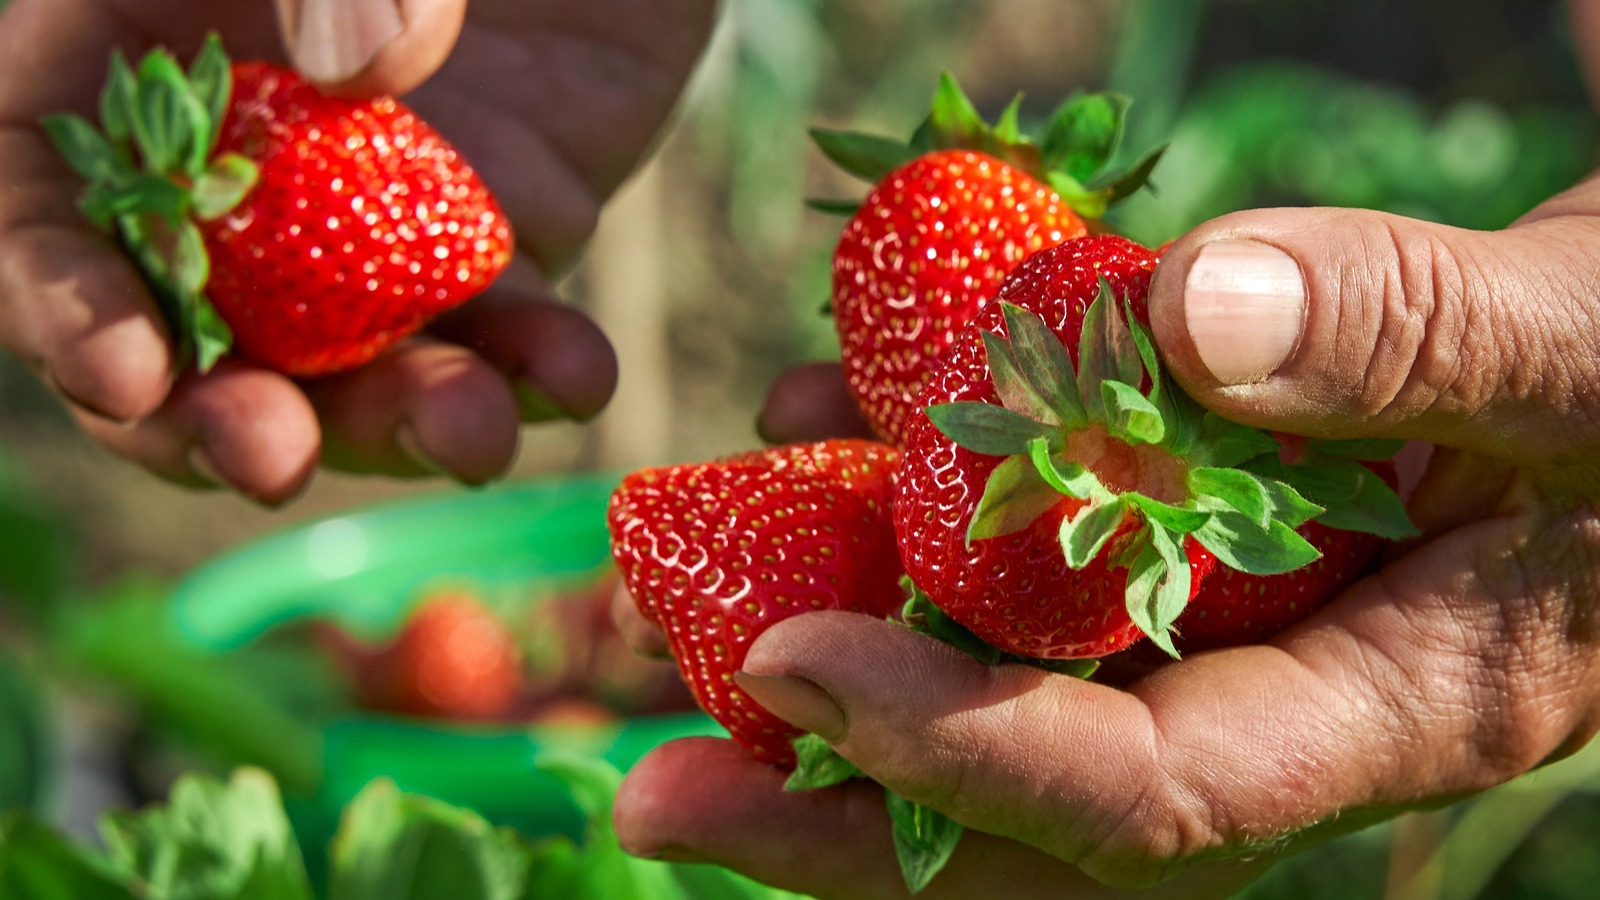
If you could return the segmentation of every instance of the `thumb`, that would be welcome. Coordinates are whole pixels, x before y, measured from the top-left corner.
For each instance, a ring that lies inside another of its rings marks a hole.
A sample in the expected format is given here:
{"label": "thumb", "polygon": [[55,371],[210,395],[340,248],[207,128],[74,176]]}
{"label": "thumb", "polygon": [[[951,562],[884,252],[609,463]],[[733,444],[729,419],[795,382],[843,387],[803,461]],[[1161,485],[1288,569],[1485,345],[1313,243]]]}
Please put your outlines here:
{"label": "thumb", "polygon": [[354,96],[405,94],[430,77],[448,58],[460,33],[465,16],[466,0],[276,0],[281,30],[291,60],[306,77],[331,93]]}
{"label": "thumb", "polygon": [[1415,438],[1528,462],[1547,461],[1593,446],[1597,428],[1581,398],[1593,396],[1600,373],[1589,361],[1597,357],[1594,299],[1600,287],[1591,262],[1600,247],[1600,221],[1588,213],[1597,192],[1582,187],[1551,202],[1504,232],[1472,232],[1370,211],[1319,209],[1260,210],[1230,215],[1205,224],[1173,245],[1158,268],[1149,301],[1153,331],[1177,380],[1205,407],[1247,424],[1313,436]]}

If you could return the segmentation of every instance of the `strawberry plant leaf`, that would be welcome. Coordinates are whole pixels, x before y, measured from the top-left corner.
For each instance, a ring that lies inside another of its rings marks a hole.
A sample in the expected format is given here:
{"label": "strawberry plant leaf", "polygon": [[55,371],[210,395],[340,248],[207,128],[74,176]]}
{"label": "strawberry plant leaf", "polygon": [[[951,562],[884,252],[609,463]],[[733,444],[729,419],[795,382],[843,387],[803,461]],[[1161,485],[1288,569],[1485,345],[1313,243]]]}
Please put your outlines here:
{"label": "strawberry plant leaf", "polygon": [[1187,605],[1192,584],[1192,577],[1187,558],[1178,541],[1158,522],[1150,522],[1147,531],[1147,539],[1130,567],[1125,592],[1126,608],[1130,617],[1154,644],[1175,658],[1179,656],[1172,641],[1171,627]]}
{"label": "strawberry plant leaf", "polygon": [[935,137],[940,146],[984,148],[992,131],[950,72],[943,72],[941,76],[935,95],[929,120]]}
{"label": "strawberry plant leaf", "polygon": [[1020,124],[1020,113],[1024,96],[1020,91],[1002,112],[995,125],[993,131],[995,139],[1003,145],[1008,145],[1020,143],[1025,140]]}
{"label": "strawberry plant leaf", "polygon": [[1029,455],[1015,455],[1007,458],[992,471],[969,525],[966,537],[967,543],[1016,533],[1029,527],[1042,515],[1062,500],[1062,493],[1045,480]]}
{"label": "strawberry plant leaf", "polygon": [[1084,427],[1088,421],[1080,397],[1077,377],[1067,348],[1043,320],[1035,314],[1013,304],[1002,302],[1002,311],[1014,356],[1021,373],[1055,413],[1057,418],[1066,428],[1074,430]]}
{"label": "strawberry plant leaf", "polygon": [[1260,477],[1244,470],[1229,468],[1205,467],[1189,470],[1187,484],[1191,493],[1196,495],[1203,509],[1231,509],[1243,515],[1264,529],[1268,527],[1272,518],[1273,505],[1266,486]]}
{"label": "strawberry plant leaf", "polygon": [[810,131],[812,139],[827,158],[849,173],[870,182],[880,181],[892,171],[916,158],[917,151],[905,143],[880,136],[815,128]]}
{"label": "strawberry plant leaf", "polygon": [[1141,512],[1146,520],[1158,523],[1169,532],[1175,534],[1189,534],[1201,527],[1210,519],[1210,512],[1199,509],[1191,509],[1167,504],[1139,493],[1131,493],[1124,496]]}
{"label": "strawberry plant leaf", "polygon": [[185,294],[198,294],[203,291],[209,277],[209,259],[201,233],[195,224],[185,220],[178,226],[172,261],[172,274],[175,287]]}
{"label": "strawberry plant leaf", "polygon": [[1130,307],[1125,303],[1118,308],[1113,287],[1105,277],[1099,279],[1100,288],[1095,302],[1105,304],[1108,308],[1104,312],[1105,342],[1110,351],[1111,371],[1115,380],[1136,386],[1141,383],[1146,373],[1146,363],[1129,326],[1132,316]]}
{"label": "strawberry plant leaf", "polygon": [[861,770],[848,760],[838,754],[834,748],[818,735],[806,733],[800,736],[793,741],[797,762],[796,767],[784,783],[784,791],[802,791],[831,787],[862,775]]}
{"label": "strawberry plant leaf", "polygon": [[142,890],[137,894],[130,879],[115,871],[102,860],[65,839],[27,812],[18,810],[0,815],[0,896],[41,900],[134,900],[152,895]]}
{"label": "strawberry plant leaf", "polygon": [[232,89],[231,64],[218,35],[213,31],[207,35],[200,52],[192,62],[188,75],[193,94],[206,112],[210,127],[195,143],[200,153],[196,167],[203,166],[219,139]]}
{"label": "strawberry plant leaf", "polygon": [[1091,93],[1072,96],[1055,112],[1047,126],[1041,146],[1045,166],[1050,170],[1059,170],[1080,182],[1087,182],[1108,163],[1120,144],[1126,111],[1131,102],[1127,97],[1112,93]]}
{"label": "strawberry plant leaf", "polygon": [[107,138],[115,145],[124,146],[133,135],[131,116],[137,102],[138,90],[137,79],[121,51],[117,49],[112,55],[107,83],[100,96],[99,107],[101,125]]}
{"label": "strawberry plant leaf", "polygon": [[1319,558],[1320,552],[1292,528],[1280,521],[1274,520],[1265,530],[1243,514],[1218,509],[1205,524],[1193,533],[1193,537],[1214,554],[1226,566],[1249,574],[1258,575],[1282,574],[1305,566]]}
{"label": "strawberry plant leaf", "polygon": [[1059,464],[1046,440],[1041,438],[1028,442],[1028,454],[1036,470],[1048,485],[1060,493],[1081,500],[1096,498],[1110,498],[1111,494],[1087,468],[1076,462],[1068,462],[1064,465]]}
{"label": "strawberry plant leaf", "polygon": [[886,790],[885,798],[893,829],[893,842],[906,887],[913,895],[923,890],[946,864],[956,848],[964,831],[963,826],[941,813],[915,803]]}
{"label": "strawberry plant leaf", "polygon": [[1114,378],[1114,367],[1109,348],[1104,341],[1107,313],[1105,300],[1109,288],[1102,282],[1101,292],[1085,311],[1082,323],[1078,356],[1077,381],[1081,399],[1089,421],[1102,422],[1105,418],[1104,401],[1099,385]]}
{"label": "strawberry plant leaf", "polygon": [[1306,457],[1303,464],[1282,466],[1282,480],[1327,509],[1315,518],[1326,527],[1374,534],[1393,541],[1408,538],[1419,533],[1407,514],[1404,504],[1392,488],[1373,471],[1354,459],[1317,455]]}
{"label": "strawberry plant leaf", "polygon": [[804,201],[807,207],[822,214],[844,217],[854,216],[860,209],[861,205],[859,201],[849,200],[834,200],[822,198],[809,198]]}
{"label": "strawberry plant leaf", "polygon": [[187,775],[176,784],[165,806],[138,812],[114,812],[101,820],[101,834],[110,864],[145,885],[152,897],[226,897],[244,900],[311,900],[313,894],[275,783],[263,770],[238,769],[226,783],[210,775]]}
{"label": "strawberry plant leaf", "polygon": [[257,165],[241,155],[231,153],[220,156],[209,164],[194,181],[191,194],[195,216],[203,221],[220,218],[237,207],[254,188],[259,180],[260,172]]}
{"label": "strawberry plant leaf", "polygon": [[961,447],[985,455],[1008,456],[1026,452],[1030,439],[1058,437],[1060,430],[998,405],[980,402],[964,401],[928,407],[926,413],[937,429]]}
{"label": "strawberry plant leaf", "polygon": [[1069,567],[1080,570],[1096,557],[1110,539],[1121,528],[1128,511],[1128,502],[1121,498],[1092,502],[1075,515],[1063,520],[1060,530],[1060,543]]}
{"label": "strawberry plant leaf", "polygon": [[1208,467],[1237,467],[1256,458],[1270,455],[1275,459],[1279,449],[1278,442],[1267,432],[1232,422],[1212,412],[1205,412],[1200,421],[1196,442],[1195,463]]}
{"label": "strawberry plant leaf", "polygon": [[1158,444],[1164,439],[1166,432],[1165,423],[1160,411],[1147,397],[1130,385],[1120,381],[1105,381],[1101,386],[1104,406],[1106,411],[1106,426],[1109,434],[1133,446],[1144,444]]}
{"label": "strawberry plant leaf", "polygon": [[993,383],[1003,406],[1036,421],[1060,427],[1062,423],[1049,403],[1037,391],[1029,379],[1023,375],[1010,342],[996,334],[985,331],[982,336]]}
{"label": "strawberry plant leaf", "polygon": [[[901,621],[909,628],[916,632],[928,635],[963,652],[977,661],[986,665],[997,665],[1005,661],[1005,654],[951,618],[915,585],[910,584],[910,596],[902,610]],[[911,584],[908,577],[906,583]]]}
{"label": "strawberry plant leaf", "polygon": [[121,158],[110,142],[87,120],[78,115],[64,114],[45,116],[40,123],[57,150],[76,174],[92,184],[130,180],[136,174]]}
{"label": "strawberry plant leaf", "polygon": [[1149,178],[1167,149],[1164,144],[1147,152],[1127,169],[1119,173],[1109,173],[1096,179],[1087,186],[1087,190],[1098,197],[1108,206],[1112,205],[1135,193],[1140,189],[1148,186],[1154,194],[1155,189]]}
{"label": "strawberry plant leaf", "polygon": [[[158,50],[147,54],[141,62],[138,72],[138,103],[131,121],[136,142],[147,167],[153,171],[165,174],[174,173],[187,158],[188,140],[193,130],[190,126],[192,96],[189,92],[186,77],[174,58],[167,52]],[[210,122],[206,122],[206,130],[208,134]]]}

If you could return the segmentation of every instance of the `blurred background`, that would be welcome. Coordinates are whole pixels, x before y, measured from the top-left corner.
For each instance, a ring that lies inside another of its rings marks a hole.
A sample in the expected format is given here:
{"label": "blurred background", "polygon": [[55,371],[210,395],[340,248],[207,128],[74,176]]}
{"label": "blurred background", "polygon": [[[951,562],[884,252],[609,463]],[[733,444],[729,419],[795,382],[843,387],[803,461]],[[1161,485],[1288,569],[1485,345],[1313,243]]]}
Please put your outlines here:
{"label": "blurred background", "polygon": [[[296,822],[328,821],[366,776],[399,762],[348,762],[369,737],[338,727],[415,727],[420,755],[439,734],[483,742],[526,737],[528,722],[615,728],[630,716],[680,713],[670,673],[602,651],[575,660],[574,645],[605,646],[604,626],[583,617],[605,587],[603,537],[589,532],[604,484],[585,475],[735,452],[758,444],[752,423],[768,383],[786,366],[836,355],[830,321],[821,314],[838,220],[806,210],[805,197],[857,197],[865,188],[833,172],[804,136],[810,124],[906,136],[921,118],[940,70],[952,71],[989,117],[1025,90],[1024,116],[1043,117],[1072,90],[1116,89],[1135,98],[1125,153],[1170,143],[1150,191],[1116,211],[1114,225],[1152,244],[1226,211],[1265,205],[1357,205],[1485,230],[1503,226],[1593,168],[1600,129],[1583,92],[1561,4],[1542,0],[1123,0],[725,0],[716,37],[660,149],[615,198],[582,262],[560,282],[563,295],[599,319],[616,341],[623,371],[616,401],[594,423],[530,428],[508,487],[479,492],[322,473],[305,496],[281,511],[166,485],[113,459],[80,436],[56,402],[13,360],[0,358],[0,807],[22,807],[82,835],[105,805],[158,799],[177,772],[255,762],[304,799]],[[1590,897],[1599,878],[1600,752],[1593,751],[1473,802],[1367,831],[1286,863],[1250,894],[1255,897]],[[389,642],[427,609],[450,621],[449,590],[464,591],[507,632],[514,687],[494,687],[496,669],[475,656],[456,702],[400,697],[370,674],[407,656]],[[488,554],[419,552],[449,515],[467,531],[507,528],[497,514],[545,524],[519,539],[573,543],[509,566]],[[410,550],[393,559],[373,550],[367,571],[334,572],[306,561],[307,548],[382,534]],[[415,776],[414,788],[472,805],[477,794]],[[258,710],[261,721],[241,731],[239,709]]]}

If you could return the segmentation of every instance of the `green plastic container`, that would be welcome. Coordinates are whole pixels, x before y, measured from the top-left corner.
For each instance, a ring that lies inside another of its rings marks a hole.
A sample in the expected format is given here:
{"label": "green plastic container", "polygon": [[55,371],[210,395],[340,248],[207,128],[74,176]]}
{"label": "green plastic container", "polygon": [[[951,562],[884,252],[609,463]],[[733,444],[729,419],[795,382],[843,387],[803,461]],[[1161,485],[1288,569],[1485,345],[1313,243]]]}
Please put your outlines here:
{"label": "green plastic container", "polygon": [[[387,634],[400,624],[416,597],[434,584],[467,585],[493,600],[498,591],[533,599],[592,582],[609,562],[605,507],[616,477],[596,475],[447,493],[378,506],[306,524],[244,545],[198,568],[177,588],[170,608],[180,635],[200,648],[221,651],[242,647],[281,625],[309,618],[333,619],[357,634]],[[340,808],[374,777],[388,776],[402,788],[475,808],[492,820],[536,834],[579,833],[579,813],[558,783],[529,766],[535,755],[552,749],[601,756],[624,770],[660,743],[682,736],[727,733],[707,717],[698,713],[630,718],[611,725],[574,727],[460,726],[372,714],[329,723],[322,730],[323,774],[316,795],[290,799],[297,824],[321,838],[332,834]]]}

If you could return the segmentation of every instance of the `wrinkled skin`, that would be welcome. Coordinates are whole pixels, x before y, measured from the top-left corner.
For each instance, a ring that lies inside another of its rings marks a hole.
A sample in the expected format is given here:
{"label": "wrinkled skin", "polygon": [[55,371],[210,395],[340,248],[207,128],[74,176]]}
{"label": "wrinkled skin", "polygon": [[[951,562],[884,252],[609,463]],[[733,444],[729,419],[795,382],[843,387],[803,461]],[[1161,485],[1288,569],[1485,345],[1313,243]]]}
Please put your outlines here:
{"label": "wrinkled skin", "polygon": [[592,230],[601,204],[639,160],[675,101],[710,32],[715,0],[598,0],[581,4],[536,0],[405,0],[407,27],[366,68],[326,89],[349,94],[400,93],[474,162],[511,216],[521,252],[511,271],[489,292],[359,372],[305,383],[228,360],[205,376],[173,373],[171,346],[153,300],[109,239],[91,229],[74,206],[80,187],[36,126],[41,114],[69,110],[92,114],[110,52],[118,46],[133,59],[158,43],[191,54],[207,30],[218,30],[235,57],[286,61],[278,15],[261,0],[16,0],[0,17],[0,341],[60,394],[83,430],[110,450],[181,484],[226,486],[264,503],[279,504],[299,493],[318,465],[399,476],[445,474],[470,484],[490,480],[511,464],[521,420],[591,416],[603,406],[615,384],[616,360],[602,333],[580,313],[556,304],[544,278],[569,263]]}
{"label": "wrinkled skin", "polygon": [[[1411,514],[1425,534],[1310,619],[1266,645],[1197,654],[1116,690],[1012,666],[989,668],[898,627],[838,613],[799,617],[771,629],[751,649],[740,684],[773,712],[824,737],[876,780],[975,829],[922,898],[1005,897],[1225,896],[1291,851],[1409,810],[1439,807],[1509,780],[1581,749],[1600,728],[1600,414],[1600,281],[1591,262],[1600,251],[1600,181],[1591,180],[1546,202],[1503,233],[1472,233],[1365,211],[1278,210],[1243,212],[1206,224],[1173,245],[1157,273],[1150,301],[1155,335],[1178,380],[1209,408],[1257,426],[1330,437],[1377,434],[1437,444],[1411,497]],[[644,855],[726,864],[766,881],[826,898],[881,898],[901,895],[878,790],[862,783],[823,792],[784,794],[778,776],[723,742],[703,738],[664,746],[630,773],[615,814],[624,845]],[[1290,356],[1263,380],[1223,385],[1210,372],[1188,330],[1188,276],[1206,245],[1220,239],[1260,241],[1290,254],[1309,289],[1303,333]],[[819,371],[776,387],[763,421],[769,436],[784,437],[771,416],[802,428],[797,385],[836,397]],[[1600,2],[1572,4],[1586,47],[1600,47]],[[641,647],[660,646],[646,630],[630,626]],[[845,416],[834,406],[818,413],[837,424]]]}

